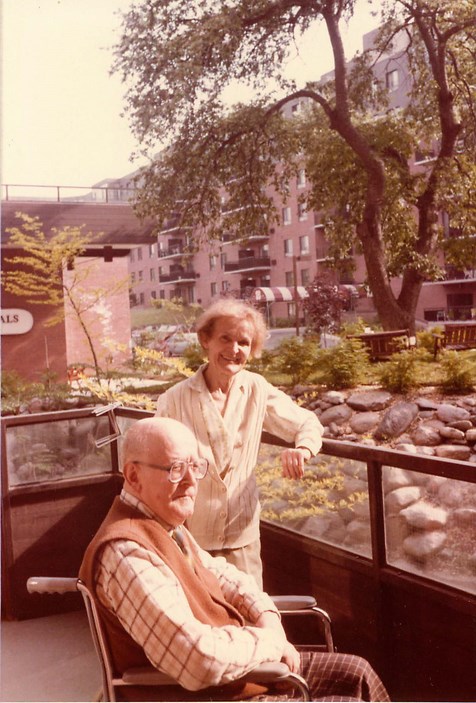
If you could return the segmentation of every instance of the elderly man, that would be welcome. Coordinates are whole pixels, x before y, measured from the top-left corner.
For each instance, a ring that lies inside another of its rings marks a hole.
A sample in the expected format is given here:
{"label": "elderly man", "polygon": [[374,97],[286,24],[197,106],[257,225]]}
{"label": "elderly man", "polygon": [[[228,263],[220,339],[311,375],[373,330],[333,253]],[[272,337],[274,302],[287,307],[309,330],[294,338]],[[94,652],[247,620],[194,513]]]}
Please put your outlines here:
{"label": "elderly man", "polygon": [[185,426],[173,419],[155,417],[138,421],[127,432],[124,444],[124,486],[87,550],[80,571],[80,576],[94,593],[106,629],[116,669],[152,664],[175,679],[181,685],[167,690],[167,700],[229,700],[257,695],[256,689],[243,688],[236,680],[263,662],[284,661],[292,671],[299,671],[308,681],[314,699],[330,696],[356,699],[386,701],[388,696],[381,681],[366,661],[350,655],[299,652],[287,640],[277,611],[271,599],[257,587],[253,578],[239,571],[221,557],[212,557],[200,548],[182,524],[193,512],[198,482],[207,472],[207,461],[199,458],[196,438]]}

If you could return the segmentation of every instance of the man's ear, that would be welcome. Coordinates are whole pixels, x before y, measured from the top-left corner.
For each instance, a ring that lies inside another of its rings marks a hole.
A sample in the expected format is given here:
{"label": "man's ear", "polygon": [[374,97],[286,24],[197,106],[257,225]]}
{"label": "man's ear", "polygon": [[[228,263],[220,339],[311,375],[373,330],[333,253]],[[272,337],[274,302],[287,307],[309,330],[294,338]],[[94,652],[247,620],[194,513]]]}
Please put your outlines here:
{"label": "man's ear", "polygon": [[126,462],[123,468],[123,474],[126,482],[133,490],[136,494],[140,494],[142,486],[142,478],[140,468],[138,464],[131,462]]}

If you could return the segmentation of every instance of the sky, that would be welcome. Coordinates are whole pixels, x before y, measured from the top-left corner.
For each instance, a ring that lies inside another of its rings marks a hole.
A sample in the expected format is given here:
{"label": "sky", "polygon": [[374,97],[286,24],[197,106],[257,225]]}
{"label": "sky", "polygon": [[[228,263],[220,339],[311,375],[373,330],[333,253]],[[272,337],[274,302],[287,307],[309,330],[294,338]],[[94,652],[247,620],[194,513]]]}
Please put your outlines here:
{"label": "sky", "polygon": [[[120,18],[117,11],[129,9],[133,0],[0,0],[2,47],[1,139],[2,143],[1,180],[3,184],[81,186],[89,187],[102,180],[124,176],[142,165],[141,161],[131,162],[130,156],[137,146],[128,126],[127,118],[121,117],[125,89],[118,75],[111,76],[112,52],[111,48],[119,36]],[[289,71],[301,80],[314,79],[332,68],[332,56],[324,27],[299,49],[301,56],[292,61]],[[362,34],[376,27],[378,22],[369,12],[380,5],[380,0],[373,0],[372,9],[366,0],[357,0],[357,11],[343,39],[348,59],[362,47]]]}

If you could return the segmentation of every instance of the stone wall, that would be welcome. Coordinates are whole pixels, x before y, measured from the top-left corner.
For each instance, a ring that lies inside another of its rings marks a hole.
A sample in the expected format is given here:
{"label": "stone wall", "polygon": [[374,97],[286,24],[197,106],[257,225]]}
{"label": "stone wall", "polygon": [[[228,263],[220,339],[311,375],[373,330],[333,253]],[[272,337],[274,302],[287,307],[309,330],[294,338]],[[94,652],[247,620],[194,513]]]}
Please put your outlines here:
{"label": "stone wall", "polygon": [[476,395],[444,397],[430,391],[410,397],[397,396],[383,390],[331,391],[317,395],[310,387],[296,387],[292,394],[300,404],[315,412],[325,429],[325,437],[361,443],[374,446],[383,445],[402,451],[463,461],[476,462]]}

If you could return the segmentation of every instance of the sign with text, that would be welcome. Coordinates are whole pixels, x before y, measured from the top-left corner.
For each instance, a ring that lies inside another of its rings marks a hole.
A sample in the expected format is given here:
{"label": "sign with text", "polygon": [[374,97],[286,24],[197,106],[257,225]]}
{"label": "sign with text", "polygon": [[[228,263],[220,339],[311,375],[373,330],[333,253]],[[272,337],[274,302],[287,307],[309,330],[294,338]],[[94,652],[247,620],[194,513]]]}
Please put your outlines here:
{"label": "sign with text", "polygon": [[0,309],[1,319],[0,331],[1,335],[15,335],[24,334],[28,332],[32,329],[34,320],[32,314],[27,310],[11,308],[13,309]]}

